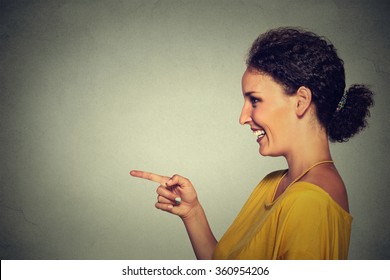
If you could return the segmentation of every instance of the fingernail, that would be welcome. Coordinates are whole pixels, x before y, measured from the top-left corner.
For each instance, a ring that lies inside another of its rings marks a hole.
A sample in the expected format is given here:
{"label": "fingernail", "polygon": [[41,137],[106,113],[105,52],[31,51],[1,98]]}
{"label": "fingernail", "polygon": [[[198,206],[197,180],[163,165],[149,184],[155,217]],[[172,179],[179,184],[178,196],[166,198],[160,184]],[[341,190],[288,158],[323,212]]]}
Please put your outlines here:
{"label": "fingernail", "polygon": [[167,186],[171,183],[172,179],[170,179],[165,183],[166,185]]}

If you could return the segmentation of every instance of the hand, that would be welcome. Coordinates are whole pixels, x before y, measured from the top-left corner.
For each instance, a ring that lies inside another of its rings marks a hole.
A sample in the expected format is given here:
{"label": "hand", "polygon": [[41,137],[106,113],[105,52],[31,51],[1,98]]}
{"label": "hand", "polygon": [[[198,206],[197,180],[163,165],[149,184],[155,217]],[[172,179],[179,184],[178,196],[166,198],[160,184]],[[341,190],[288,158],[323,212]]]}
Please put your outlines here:
{"label": "hand", "polygon": [[192,184],[188,179],[183,177],[179,175],[175,175],[171,177],[163,176],[144,171],[132,170],[130,173],[132,176],[148,180],[161,184],[157,189],[157,203],[155,204],[156,208],[179,216],[184,219],[190,216],[191,211],[199,205],[199,204],[196,192]]}

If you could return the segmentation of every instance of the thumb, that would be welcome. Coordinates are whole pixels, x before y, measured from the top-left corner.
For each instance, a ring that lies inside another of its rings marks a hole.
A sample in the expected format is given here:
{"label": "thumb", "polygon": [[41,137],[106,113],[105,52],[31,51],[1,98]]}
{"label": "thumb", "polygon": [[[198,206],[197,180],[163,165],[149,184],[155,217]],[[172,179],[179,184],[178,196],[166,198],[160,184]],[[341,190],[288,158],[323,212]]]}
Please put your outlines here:
{"label": "thumb", "polygon": [[187,187],[192,186],[191,182],[186,178],[176,174],[177,175],[172,176],[166,183],[166,186],[169,187],[173,186],[178,185],[182,187]]}

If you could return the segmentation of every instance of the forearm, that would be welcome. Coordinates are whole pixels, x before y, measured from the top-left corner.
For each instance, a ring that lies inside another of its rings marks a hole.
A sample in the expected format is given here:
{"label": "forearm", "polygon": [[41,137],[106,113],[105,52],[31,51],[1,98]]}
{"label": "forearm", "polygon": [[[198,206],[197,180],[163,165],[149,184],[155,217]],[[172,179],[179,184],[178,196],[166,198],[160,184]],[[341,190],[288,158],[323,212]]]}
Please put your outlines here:
{"label": "forearm", "polygon": [[215,248],[217,243],[217,241],[214,236],[209,225],[204,211],[200,204],[190,211],[192,212],[186,217],[182,218],[192,245],[194,251],[197,259],[202,260],[207,259],[211,259]]}

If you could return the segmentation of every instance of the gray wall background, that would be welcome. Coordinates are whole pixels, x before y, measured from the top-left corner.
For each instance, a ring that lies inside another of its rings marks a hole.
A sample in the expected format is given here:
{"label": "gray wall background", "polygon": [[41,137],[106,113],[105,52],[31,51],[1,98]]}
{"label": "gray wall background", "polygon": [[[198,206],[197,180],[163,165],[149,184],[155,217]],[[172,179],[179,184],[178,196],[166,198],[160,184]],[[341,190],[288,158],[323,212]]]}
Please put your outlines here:
{"label": "gray wall background", "polygon": [[347,143],[332,145],[333,156],[348,188],[351,212],[354,217],[350,251],[350,259],[390,259],[389,134],[389,108],[388,85],[390,76],[389,39],[389,1],[366,0],[272,1],[176,1],[16,1],[0,0],[0,159],[0,258],[5,259],[193,259],[194,255],[180,219],[154,209],[156,184],[131,178],[127,173],[132,169],[142,169],[166,175],[181,174],[191,179],[196,187],[216,237],[220,238],[232,221],[258,181],[270,171],[287,167],[282,158],[262,158],[258,153],[258,145],[248,127],[239,126],[238,119],[242,104],[240,83],[246,52],[252,42],[260,33],[278,25],[302,26],[327,37],[335,44],[346,65],[347,83],[368,83],[376,93],[376,102],[367,130]]}

